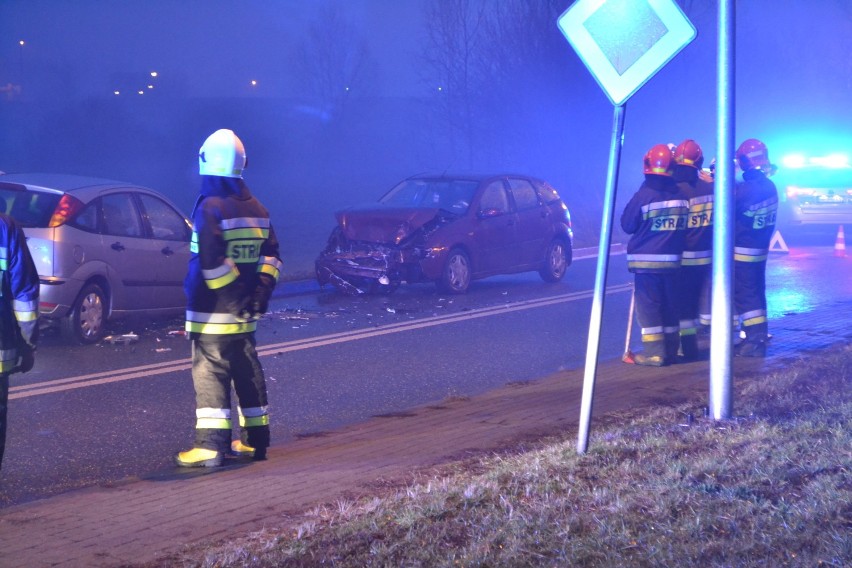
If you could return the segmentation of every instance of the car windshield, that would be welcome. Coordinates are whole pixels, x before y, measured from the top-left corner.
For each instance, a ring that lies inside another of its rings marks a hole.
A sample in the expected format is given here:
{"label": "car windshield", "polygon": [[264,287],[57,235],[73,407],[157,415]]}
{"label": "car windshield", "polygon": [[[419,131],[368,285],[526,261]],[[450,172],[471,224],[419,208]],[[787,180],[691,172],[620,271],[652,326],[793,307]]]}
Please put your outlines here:
{"label": "car windshield", "polygon": [[455,213],[462,214],[466,212],[478,186],[478,182],[469,180],[435,179],[412,179],[401,182],[380,199],[381,203],[395,206],[423,208],[441,208]]}
{"label": "car windshield", "polygon": [[24,227],[33,228],[33,227],[42,228],[47,227],[61,197],[59,194],[27,191],[5,187],[0,187],[0,210],[8,214]]}

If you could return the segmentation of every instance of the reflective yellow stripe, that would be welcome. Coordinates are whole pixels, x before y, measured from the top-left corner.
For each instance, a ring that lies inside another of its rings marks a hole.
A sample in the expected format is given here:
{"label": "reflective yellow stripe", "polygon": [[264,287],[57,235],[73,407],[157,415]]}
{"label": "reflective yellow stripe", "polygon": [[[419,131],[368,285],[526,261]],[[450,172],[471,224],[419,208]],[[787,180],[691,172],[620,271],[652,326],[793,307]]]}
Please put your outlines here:
{"label": "reflective yellow stripe", "polygon": [[743,326],[746,327],[761,324],[767,322],[767,316],[757,316],[759,317],[750,318],[743,321]]}
{"label": "reflective yellow stripe", "polygon": [[227,241],[242,239],[248,239],[265,240],[268,236],[269,231],[266,229],[251,227],[253,228],[248,228],[228,229],[223,232],[223,238]]}
{"label": "reflective yellow stripe", "polygon": [[231,420],[220,418],[198,418],[196,424],[196,429],[225,429],[230,430],[232,426]]}
{"label": "reflective yellow stripe", "polygon": [[758,262],[766,260],[768,255],[768,249],[764,248],[751,248],[734,246],[734,260],[742,262]]}
{"label": "reflective yellow stripe", "polygon": [[239,272],[233,260],[226,258],[223,264],[213,269],[201,270],[209,289],[217,289],[225,286],[237,280]]}
{"label": "reflective yellow stripe", "polygon": [[759,309],[757,310],[752,310],[743,314],[739,316],[742,320],[744,326],[750,326],[759,324],[767,322],[767,315],[765,310]]}
{"label": "reflective yellow stripe", "polygon": [[206,322],[197,322],[187,321],[185,327],[186,331],[192,333],[199,333],[215,335],[220,335],[246,333],[250,333],[256,331],[257,321],[251,321],[240,323],[230,323],[226,324]]}
{"label": "reflective yellow stripe", "polygon": [[277,283],[282,265],[281,261],[274,257],[260,257],[260,263],[257,268],[256,272],[271,275]]}
{"label": "reflective yellow stripe", "polygon": [[16,320],[19,322],[27,322],[36,321],[38,318],[38,311],[30,311],[22,312],[16,310],[15,313]]}
{"label": "reflective yellow stripe", "polygon": [[260,416],[250,417],[240,416],[239,422],[241,427],[250,427],[265,426],[269,425],[269,418],[268,414]]}

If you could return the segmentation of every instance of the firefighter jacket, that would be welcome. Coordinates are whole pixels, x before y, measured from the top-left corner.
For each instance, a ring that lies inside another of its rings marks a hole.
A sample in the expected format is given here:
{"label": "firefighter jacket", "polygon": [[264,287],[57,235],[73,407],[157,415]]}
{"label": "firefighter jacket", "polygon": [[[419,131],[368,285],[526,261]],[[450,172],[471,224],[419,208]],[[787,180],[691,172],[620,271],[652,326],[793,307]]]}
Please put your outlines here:
{"label": "firefighter jacket", "polygon": [[713,217],[714,186],[711,180],[701,177],[696,169],[688,166],[676,166],[674,176],[680,191],[688,199],[689,209],[686,225],[684,247],[681,265],[686,266],[708,265],[712,263],[712,253],[713,237],[712,233]]}
{"label": "firefighter jacket", "polygon": [[269,299],[277,283],[282,265],[279,254],[279,245],[266,209],[251,193],[242,179],[213,176],[202,176],[202,188],[192,214],[193,228],[190,259],[185,285],[187,299],[186,330],[194,340],[204,335],[218,336],[253,333],[256,329],[257,317],[266,310]]}
{"label": "firefighter jacket", "polygon": [[775,227],[778,204],[777,187],[761,170],[753,169],[743,172],[743,181],[737,184],[735,191],[735,215],[734,260],[744,262],[761,262],[767,259],[769,246]]}
{"label": "firefighter jacket", "polygon": [[625,207],[621,219],[621,226],[625,232],[632,235],[627,246],[628,269],[632,272],[662,272],[674,270],[680,267],[684,243],[684,230],[689,209],[688,201],[671,178],[650,174]]}
{"label": "firefighter jacket", "polygon": [[0,285],[0,353],[0,374],[10,374],[16,367],[22,349],[34,349],[38,338],[38,320],[39,278],[22,230],[10,216],[0,213]]}

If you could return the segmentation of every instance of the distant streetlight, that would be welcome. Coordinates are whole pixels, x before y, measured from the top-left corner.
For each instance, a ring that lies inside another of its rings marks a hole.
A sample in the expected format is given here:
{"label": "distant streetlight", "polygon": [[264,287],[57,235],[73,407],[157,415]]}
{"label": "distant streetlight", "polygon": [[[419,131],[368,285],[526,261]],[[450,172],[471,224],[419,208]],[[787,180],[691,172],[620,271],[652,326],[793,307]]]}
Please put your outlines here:
{"label": "distant streetlight", "polygon": [[19,40],[19,44],[20,48],[19,50],[20,58],[20,73],[19,84],[24,82],[23,76],[24,78],[24,50],[25,40]]}
{"label": "distant streetlight", "polygon": [[149,89],[153,89],[154,87],[154,86],[150,84],[146,87]]}
{"label": "distant streetlight", "polygon": [[139,95],[143,95],[144,93],[144,91],[143,90],[139,90],[138,93]]}
{"label": "distant streetlight", "polygon": [[153,71],[149,73],[151,77],[157,77],[159,72]]}
{"label": "distant streetlight", "polygon": [[119,94],[120,96],[120,91],[116,90],[114,91],[114,95],[118,96]]}
{"label": "distant streetlight", "polygon": [[257,86],[258,83],[257,80],[251,80],[251,82],[250,82],[253,87],[256,86]]}

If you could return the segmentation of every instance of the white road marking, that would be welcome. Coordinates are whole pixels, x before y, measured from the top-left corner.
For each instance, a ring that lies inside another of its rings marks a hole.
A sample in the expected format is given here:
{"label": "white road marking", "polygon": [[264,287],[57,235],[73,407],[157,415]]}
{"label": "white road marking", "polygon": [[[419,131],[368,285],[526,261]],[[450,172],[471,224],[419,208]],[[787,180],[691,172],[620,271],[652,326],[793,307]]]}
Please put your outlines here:
{"label": "white road marking", "polygon": [[[459,322],[587,299],[593,296],[593,290],[584,291],[538,299],[519,301],[452,314],[422,318],[412,321],[395,323],[373,328],[367,328],[290,341],[258,347],[257,351],[259,356],[265,356],[320,347],[329,345]],[[191,369],[191,359],[183,359],[116,370],[106,371],[26,385],[10,386],[9,399],[11,400],[93,386],[149,377]],[[612,294],[632,291],[632,283],[608,287],[605,293]]]}

